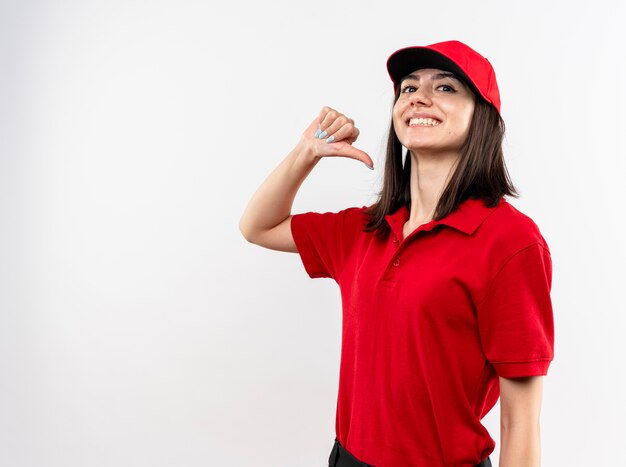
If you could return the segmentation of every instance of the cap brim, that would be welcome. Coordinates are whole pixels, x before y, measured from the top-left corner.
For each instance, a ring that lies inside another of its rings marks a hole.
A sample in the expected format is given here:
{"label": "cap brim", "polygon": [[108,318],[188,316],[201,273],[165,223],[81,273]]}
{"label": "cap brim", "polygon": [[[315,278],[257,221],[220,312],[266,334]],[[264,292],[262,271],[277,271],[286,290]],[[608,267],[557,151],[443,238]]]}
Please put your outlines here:
{"label": "cap brim", "polygon": [[396,86],[402,78],[419,69],[430,68],[435,68],[451,72],[461,78],[479,97],[481,94],[465,72],[453,61],[444,55],[434,50],[423,47],[408,47],[397,51],[390,56],[387,62],[387,69],[390,76]]}

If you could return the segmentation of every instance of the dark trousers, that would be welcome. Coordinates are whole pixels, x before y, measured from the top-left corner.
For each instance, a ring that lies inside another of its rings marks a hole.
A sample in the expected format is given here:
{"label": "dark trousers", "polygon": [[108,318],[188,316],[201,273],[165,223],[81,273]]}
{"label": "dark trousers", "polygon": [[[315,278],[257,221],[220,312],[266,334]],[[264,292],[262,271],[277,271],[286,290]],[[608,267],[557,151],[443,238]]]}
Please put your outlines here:
{"label": "dark trousers", "polygon": [[[329,467],[374,467],[372,465],[362,462],[357,459],[342,446],[336,438],[335,442],[329,458]],[[492,467],[489,457],[474,467]]]}

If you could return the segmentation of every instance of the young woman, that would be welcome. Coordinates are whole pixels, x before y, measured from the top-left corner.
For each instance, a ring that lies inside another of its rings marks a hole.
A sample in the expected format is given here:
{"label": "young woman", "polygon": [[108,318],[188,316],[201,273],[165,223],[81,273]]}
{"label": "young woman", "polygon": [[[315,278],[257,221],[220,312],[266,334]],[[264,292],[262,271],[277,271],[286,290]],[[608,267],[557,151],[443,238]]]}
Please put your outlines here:
{"label": "young woman", "polygon": [[329,466],[422,467],[461,467],[488,466],[495,443],[479,420],[501,399],[501,467],[533,467],[541,465],[539,420],[543,378],[553,357],[554,330],[550,296],[551,261],[548,247],[535,223],[508,203],[504,196],[517,196],[504,164],[502,149],[504,125],[500,115],[500,98],[494,71],[488,61],[470,47],[455,40],[422,47],[411,47],[395,51],[386,63],[395,91],[382,191],[375,205],[329,213],[290,214],[293,200],[302,182],[322,157],[351,157],[373,168],[371,157],[353,146],[359,134],[353,120],[326,106],[303,133],[299,143],[254,194],[239,224],[246,240],[271,249],[299,253],[309,276],[334,278],[340,287],[343,307],[341,357],[335,443],[329,461]]}

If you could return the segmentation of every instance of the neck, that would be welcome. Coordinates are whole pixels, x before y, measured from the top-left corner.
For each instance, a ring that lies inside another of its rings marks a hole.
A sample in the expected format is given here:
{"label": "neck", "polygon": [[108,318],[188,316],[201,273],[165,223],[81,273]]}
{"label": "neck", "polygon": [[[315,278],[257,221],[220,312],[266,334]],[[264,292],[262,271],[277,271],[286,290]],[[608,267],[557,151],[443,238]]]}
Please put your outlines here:
{"label": "neck", "polygon": [[411,202],[410,217],[408,222],[409,226],[416,227],[424,223],[429,222],[433,218],[438,201],[446,186],[453,172],[459,156],[457,153],[444,153],[433,155],[424,155],[410,152],[411,164],[410,186]]}

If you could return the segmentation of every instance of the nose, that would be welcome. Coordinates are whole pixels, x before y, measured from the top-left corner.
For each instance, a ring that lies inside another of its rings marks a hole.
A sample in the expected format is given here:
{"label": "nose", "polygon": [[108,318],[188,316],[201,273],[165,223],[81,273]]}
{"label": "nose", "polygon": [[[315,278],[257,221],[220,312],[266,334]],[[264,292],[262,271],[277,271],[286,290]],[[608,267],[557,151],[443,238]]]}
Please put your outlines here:
{"label": "nose", "polygon": [[428,91],[426,86],[420,86],[412,94],[411,92],[410,101],[411,105],[415,106],[416,105],[424,105],[428,106],[432,104],[431,96]]}

